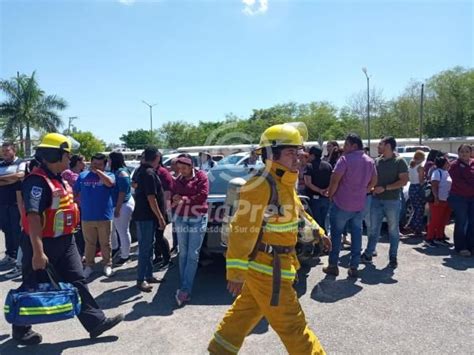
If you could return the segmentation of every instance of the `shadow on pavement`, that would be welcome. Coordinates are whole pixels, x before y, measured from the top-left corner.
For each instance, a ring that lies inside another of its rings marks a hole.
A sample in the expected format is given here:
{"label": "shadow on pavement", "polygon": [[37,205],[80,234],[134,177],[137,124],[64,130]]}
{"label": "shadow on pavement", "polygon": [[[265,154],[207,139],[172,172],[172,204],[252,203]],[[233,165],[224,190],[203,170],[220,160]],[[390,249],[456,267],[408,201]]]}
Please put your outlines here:
{"label": "shadow on pavement", "polygon": [[111,289],[107,290],[95,298],[97,302],[103,310],[116,308],[122,305],[135,302],[143,298],[140,291],[135,287],[131,287],[124,285]]}
{"label": "shadow on pavement", "polygon": [[[85,347],[99,343],[111,343],[117,341],[119,338],[116,336],[105,336],[100,338],[94,339],[89,339],[89,338],[66,341],[52,344],[48,343],[42,343],[38,345],[34,346],[27,347],[19,346],[15,340],[10,339],[2,345],[1,354],[48,354],[46,355],[62,354],[64,350],[72,348]],[[81,350],[86,350],[86,348]]]}
{"label": "shadow on pavement", "polygon": [[422,243],[423,243],[423,238],[409,236],[407,237],[400,238],[400,242],[407,245],[418,245]]}
{"label": "shadow on pavement", "polygon": [[[191,307],[194,305],[207,305],[211,306],[220,305],[232,305],[234,298],[226,291],[225,266],[225,258],[217,256],[211,260],[210,264],[206,263],[206,266],[199,267],[195,278],[192,299],[185,307]],[[158,290],[154,289],[155,294],[151,303],[144,301],[135,303],[131,312],[126,315],[125,321],[133,321],[143,317],[156,316],[167,316],[172,315],[175,310],[179,308],[176,303],[175,298],[176,291],[179,287],[179,267],[177,266],[167,270],[163,277],[166,281],[159,285]],[[178,265],[178,259],[174,257],[173,262]],[[126,294],[130,297],[131,292]],[[214,290],[214,292],[209,292],[209,290]]]}
{"label": "shadow on pavement", "polygon": [[[234,301],[234,299],[227,290],[226,269],[226,262],[224,256],[216,256],[212,259],[212,263],[201,267],[198,270],[194,284],[193,298],[190,305],[207,305],[211,306],[216,305],[231,305]],[[173,292],[173,296],[179,286],[178,284]],[[210,289],[215,291],[209,294]]]}
{"label": "shadow on pavement", "polygon": [[311,262],[303,263],[297,273],[297,281],[294,285],[294,288],[297,294],[298,298],[302,297],[307,291],[307,279],[313,267],[317,267],[316,266],[321,264],[322,265],[320,258],[316,258],[318,259],[313,259]]}
{"label": "shadow on pavement", "polygon": [[364,288],[355,284],[356,280],[354,279],[340,279],[336,280],[334,276],[330,276],[328,275],[316,285],[313,289],[311,293],[311,298],[319,302],[324,303],[333,303],[341,300],[347,298],[349,298],[355,295]]}
{"label": "shadow on pavement", "polygon": [[474,268],[474,258],[472,257],[463,257],[459,255],[453,250],[451,250],[451,257],[447,257],[443,259],[443,266],[451,268],[460,271],[464,271],[471,268]]}
{"label": "shadow on pavement", "polygon": [[109,283],[117,281],[129,282],[130,281],[136,281],[137,277],[137,267],[135,266],[132,267],[127,264],[126,263],[125,267],[117,268],[114,269],[114,274],[109,278],[104,278],[99,282],[105,283]]}
{"label": "shadow on pavement", "polygon": [[438,246],[440,247],[416,247],[412,249],[420,253],[430,256],[447,256],[451,254],[451,249],[448,248],[443,246]]}
{"label": "shadow on pavement", "polygon": [[343,251],[342,250],[340,255],[339,262],[339,266],[345,268],[349,268],[350,264],[350,258],[351,254],[350,251],[342,255],[342,252],[345,252],[346,250]]}
{"label": "shadow on pavement", "polygon": [[363,269],[359,270],[359,274],[360,282],[364,284],[370,285],[385,284],[394,284],[398,282],[397,280],[393,279],[394,271],[392,268],[386,267],[382,269],[376,269],[375,265],[371,264],[367,264]]}

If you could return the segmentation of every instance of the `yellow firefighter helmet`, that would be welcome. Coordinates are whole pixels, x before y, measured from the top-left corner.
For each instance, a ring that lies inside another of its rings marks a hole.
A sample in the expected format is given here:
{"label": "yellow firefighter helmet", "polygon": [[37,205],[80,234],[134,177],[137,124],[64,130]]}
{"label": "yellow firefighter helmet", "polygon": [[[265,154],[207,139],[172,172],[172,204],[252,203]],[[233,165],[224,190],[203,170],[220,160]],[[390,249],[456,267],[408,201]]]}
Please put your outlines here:
{"label": "yellow firefighter helmet", "polygon": [[271,147],[288,146],[302,146],[304,142],[308,139],[308,131],[306,125],[302,122],[292,122],[272,126],[266,129],[261,136],[259,147],[259,149]]}
{"label": "yellow firefighter helmet", "polygon": [[58,133],[47,133],[43,138],[41,142],[37,147],[38,148],[52,148],[65,151],[69,153],[71,153],[73,146],[72,142],[70,138]]}

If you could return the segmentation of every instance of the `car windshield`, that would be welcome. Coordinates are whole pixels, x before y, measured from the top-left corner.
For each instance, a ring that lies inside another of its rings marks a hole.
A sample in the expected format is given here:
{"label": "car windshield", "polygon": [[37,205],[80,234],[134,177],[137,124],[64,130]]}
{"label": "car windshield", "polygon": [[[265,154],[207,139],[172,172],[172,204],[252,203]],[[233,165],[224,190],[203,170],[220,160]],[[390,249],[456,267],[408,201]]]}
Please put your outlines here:
{"label": "car windshield", "polygon": [[239,155],[230,155],[226,157],[225,157],[218,162],[219,165],[225,165],[229,164],[234,165],[238,163],[243,157]]}
{"label": "car windshield", "polygon": [[418,150],[425,151],[423,152],[428,152],[431,150],[427,147],[419,146],[414,146],[412,147],[406,147],[405,152],[416,152]]}
{"label": "car windshield", "polygon": [[411,157],[403,157],[403,158],[409,166],[410,162],[412,159]]}
{"label": "car windshield", "polygon": [[210,188],[209,194],[211,195],[215,194],[224,195],[227,193],[227,188],[230,180],[237,177],[241,177],[247,180],[251,175],[251,171],[249,174],[249,170],[245,168],[231,168],[223,169],[217,168],[219,169],[213,169],[209,171],[208,176]]}

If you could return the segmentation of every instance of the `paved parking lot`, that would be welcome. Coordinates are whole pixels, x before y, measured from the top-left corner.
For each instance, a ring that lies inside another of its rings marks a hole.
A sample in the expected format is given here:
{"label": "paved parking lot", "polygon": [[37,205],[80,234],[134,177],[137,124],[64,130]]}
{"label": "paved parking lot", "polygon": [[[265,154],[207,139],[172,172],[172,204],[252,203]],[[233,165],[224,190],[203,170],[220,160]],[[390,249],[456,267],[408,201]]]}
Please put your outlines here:
{"label": "paved parking lot", "polygon": [[[375,260],[374,266],[362,266],[361,276],[357,281],[347,280],[348,251],[343,252],[341,273],[338,278],[326,277],[321,270],[321,265],[328,260],[324,257],[319,265],[301,270],[297,290],[309,323],[329,354],[392,354],[396,353],[413,354],[472,354],[474,347],[474,258],[460,258],[447,248],[425,249],[419,239],[401,241],[399,253],[399,268],[394,271],[388,269],[388,244],[384,238],[378,246],[379,255]],[[76,319],[35,327],[44,337],[43,343],[34,348],[19,348],[10,338],[10,327],[4,320],[0,320],[0,354],[32,353],[37,354],[109,354],[113,353],[168,354],[204,354],[215,328],[232,301],[232,297],[225,292],[224,258],[216,258],[214,262],[199,268],[192,303],[183,308],[176,308],[173,295],[178,285],[178,269],[174,268],[162,273],[167,280],[150,294],[141,293],[135,288],[136,260],[117,270],[116,275],[109,279],[97,274],[90,284],[91,290],[108,315],[114,315],[121,312],[126,314],[125,322],[99,339],[92,341]],[[247,339],[242,349],[241,354],[282,354],[286,353],[277,336],[263,320]],[[19,286],[18,281],[6,281],[3,275],[6,271],[0,269],[0,298],[3,302],[8,289]],[[3,236],[0,236],[1,250],[3,256]],[[450,225],[449,236],[453,232]]]}

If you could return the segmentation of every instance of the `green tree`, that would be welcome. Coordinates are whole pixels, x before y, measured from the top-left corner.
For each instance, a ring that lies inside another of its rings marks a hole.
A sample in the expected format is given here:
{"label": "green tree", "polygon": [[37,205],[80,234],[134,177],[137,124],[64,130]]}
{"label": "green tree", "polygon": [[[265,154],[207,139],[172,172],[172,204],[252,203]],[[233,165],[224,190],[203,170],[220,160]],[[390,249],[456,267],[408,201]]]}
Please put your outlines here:
{"label": "green tree", "polygon": [[33,129],[41,132],[57,132],[58,127],[62,126],[62,121],[57,111],[66,109],[67,105],[65,100],[54,95],[46,95],[44,91],[39,87],[35,77],[35,72],[30,76],[17,74],[17,76],[9,80],[0,80],[0,89],[6,97],[4,101],[0,103],[0,117],[2,117],[4,129],[2,137],[15,140],[19,138],[22,148],[24,140],[24,149],[26,156],[31,156],[31,132]]}
{"label": "green tree", "polygon": [[433,137],[462,136],[474,135],[474,69],[465,69],[461,67],[457,67],[438,73],[429,79],[426,84],[426,131],[428,136]]}
{"label": "green tree", "polygon": [[329,103],[327,102],[312,102],[300,108],[303,113],[304,111],[304,115],[295,118],[296,121],[301,121],[305,123],[308,129],[309,141],[318,141],[322,144],[322,141],[334,138],[331,133],[331,127],[337,124],[337,108]]}
{"label": "green tree", "polygon": [[149,130],[139,129],[135,130],[129,131],[121,136],[120,139],[124,143],[126,147],[133,150],[140,149],[144,149],[146,146],[151,145],[161,146],[163,144],[157,135],[155,130],[152,135]]}
{"label": "green tree", "polygon": [[398,137],[410,137],[419,136],[420,132],[420,109],[421,87],[422,83],[417,81],[411,81],[400,96],[389,102],[389,114],[396,127]]}
{"label": "green tree", "polygon": [[196,139],[196,127],[193,125],[185,122],[179,121],[174,122],[170,122],[166,123],[159,129],[160,135],[164,143],[165,147],[170,148],[177,148],[183,146],[191,146],[200,144]]}
{"label": "green tree", "polygon": [[320,141],[333,138],[334,132],[330,128],[338,123],[337,112],[336,107],[327,102],[313,102],[306,104],[297,104],[293,102],[284,104],[280,104],[264,109],[253,110],[252,114],[248,120],[244,121],[241,125],[244,132],[253,137],[253,141],[258,142],[259,137],[263,131],[271,125],[292,122],[301,121],[305,123],[308,129],[309,140]]}
{"label": "green tree", "polygon": [[78,153],[83,155],[89,161],[93,155],[99,152],[104,151],[106,146],[105,142],[95,137],[93,133],[88,131],[78,131],[71,134],[72,137],[80,143],[80,147]]}
{"label": "green tree", "polygon": [[279,104],[266,109],[254,109],[252,114],[249,119],[251,120],[255,120],[274,121],[275,119],[279,120],[288,121],[293,121],[300,116],[300,107],[294,102],[290,102],[285,104]]}
{"label": "green tree", "polygon": [[339,113],[338,117],[335,123],[330,126],[325,132],[326,139],[329,140],[329,139],[344,140],[348,133],[355,133],[362,137],[365,135],[365,128],[362,121],[356,115],[352,113],[348,107],[344,107]]}

